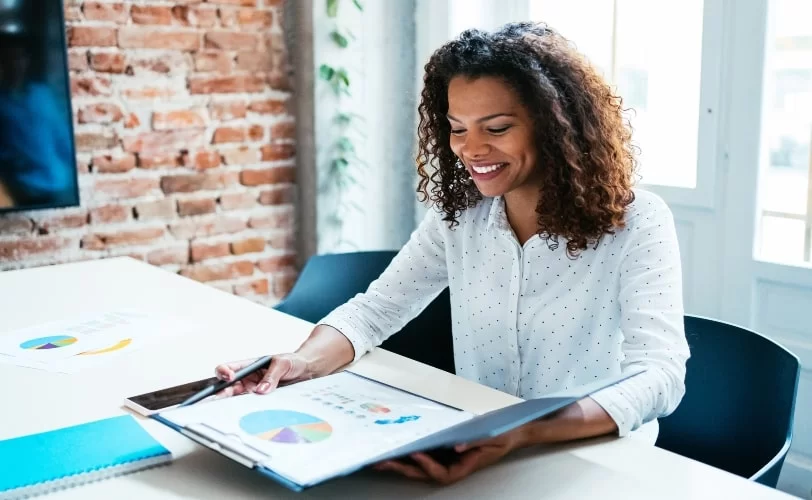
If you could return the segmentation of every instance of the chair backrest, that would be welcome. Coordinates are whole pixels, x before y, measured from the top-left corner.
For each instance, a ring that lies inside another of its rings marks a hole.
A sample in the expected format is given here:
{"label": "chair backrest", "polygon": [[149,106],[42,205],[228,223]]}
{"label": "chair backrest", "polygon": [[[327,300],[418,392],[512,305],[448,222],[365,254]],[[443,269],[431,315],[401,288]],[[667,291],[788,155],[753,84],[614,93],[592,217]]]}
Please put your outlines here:
{"label": "chair backrest", "polygon": [[709,318],[687,315],[684,320],[686,335],[692,354],[687,363],[686,393],[678,408],[670,415],[661,419],[657,446],[755,481],[774,487],[791,441],[800,365],[796,356],[768,338],[751,330]]}
{"label": "chair backrest", "polygon": [[[317,322],[331,311],[357,294],[366,291],[370,283],[379,277],[396,255],[396,251],[365,251],[359,252],[317,255],[309,258],[288,295],[273,308],[311,322]],[[455,373],[451,327],[450,293],[446,289],[400,331],[381,344],[382,348],[451,373]]]}

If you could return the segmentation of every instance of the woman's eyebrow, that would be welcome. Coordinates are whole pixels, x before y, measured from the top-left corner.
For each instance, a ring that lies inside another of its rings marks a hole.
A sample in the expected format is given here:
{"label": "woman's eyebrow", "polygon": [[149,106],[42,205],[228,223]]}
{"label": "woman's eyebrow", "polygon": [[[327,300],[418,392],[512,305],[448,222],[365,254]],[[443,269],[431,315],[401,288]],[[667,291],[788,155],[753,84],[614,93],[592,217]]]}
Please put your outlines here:
{"label": "woman's eyebrow", "polygon": [[[475,120],[479,123],[495,118],[500,117],[514,117],[517,115],[510,113],[497,113],[489,115]],[[461,121],[450,114],[445,115],[449,120],[461,123]]]}

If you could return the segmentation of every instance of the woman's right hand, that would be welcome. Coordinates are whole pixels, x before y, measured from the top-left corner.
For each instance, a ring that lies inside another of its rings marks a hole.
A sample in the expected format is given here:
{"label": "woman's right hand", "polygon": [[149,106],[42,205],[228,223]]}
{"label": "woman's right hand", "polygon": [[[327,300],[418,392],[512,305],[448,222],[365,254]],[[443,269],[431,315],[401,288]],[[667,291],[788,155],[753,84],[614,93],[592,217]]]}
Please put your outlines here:
{"label": "woman's right hand", "polygon": [[[314,378],[313,372],[310,368],[308,362],[302,355],[295,353],[273,355],[270,365],[267,369],[260,370],[248,376],[219,392],[216,397],[225,397],[242,394],[249,392],[255,392],[259,394],[265,394],[272,391],[282,383],[291,383]],[[216,376],[223,380],[230,380],[235,376],[235,372],[254,362],[256,358],[226,363],[217,366],[215,370]]]}

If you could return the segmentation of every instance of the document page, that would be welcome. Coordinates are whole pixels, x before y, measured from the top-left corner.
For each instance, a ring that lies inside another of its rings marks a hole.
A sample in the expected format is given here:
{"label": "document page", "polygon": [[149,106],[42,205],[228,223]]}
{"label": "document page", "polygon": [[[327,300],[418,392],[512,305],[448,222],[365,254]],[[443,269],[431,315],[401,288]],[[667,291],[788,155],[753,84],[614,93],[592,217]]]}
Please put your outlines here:
{"label": "document page", "polygon": [[162,417],[184,427],[216,432],[231,443],[239,441],[249,449],[264,455],[262,462],[266,467],[302,486],[306,486],[363,463],[385,452],[471,418],[472,414],[437,403],[347,372],[336,374],[279,388],[268,395],[249,394],[206,402],[162,413]]}

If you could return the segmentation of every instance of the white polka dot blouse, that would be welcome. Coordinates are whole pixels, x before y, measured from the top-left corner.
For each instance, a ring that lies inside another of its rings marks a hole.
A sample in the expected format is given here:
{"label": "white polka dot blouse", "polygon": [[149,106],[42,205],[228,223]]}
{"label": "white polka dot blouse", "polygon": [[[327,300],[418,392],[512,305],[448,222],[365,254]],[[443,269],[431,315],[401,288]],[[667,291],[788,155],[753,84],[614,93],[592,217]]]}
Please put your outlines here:
{"label": "white polka dot blouse", "polygon": [[680,256],[672,213],[660,196],[636,188],[636,199],[628,208],[625,227],[570,259],[563,239],[554,251],[538,236],[520,245],[508,223],[502,197],[487,198],[461,214],[458,227],[450,228],[437,211],[431,209],[384,273],[363,292],[326,316],[321,322],[342,331],[354,346],[356,359],[396,332],[423,310],[446,286],[450,288],[456,375],[523,398],[537,397],[618,374],[630,366],[646,366],[647,372],[596,393],[591,397],[615,420],[621,437],[648,421],[673,412],[684,394],[685,363],[690,355],[683,328],[682,276]]}

